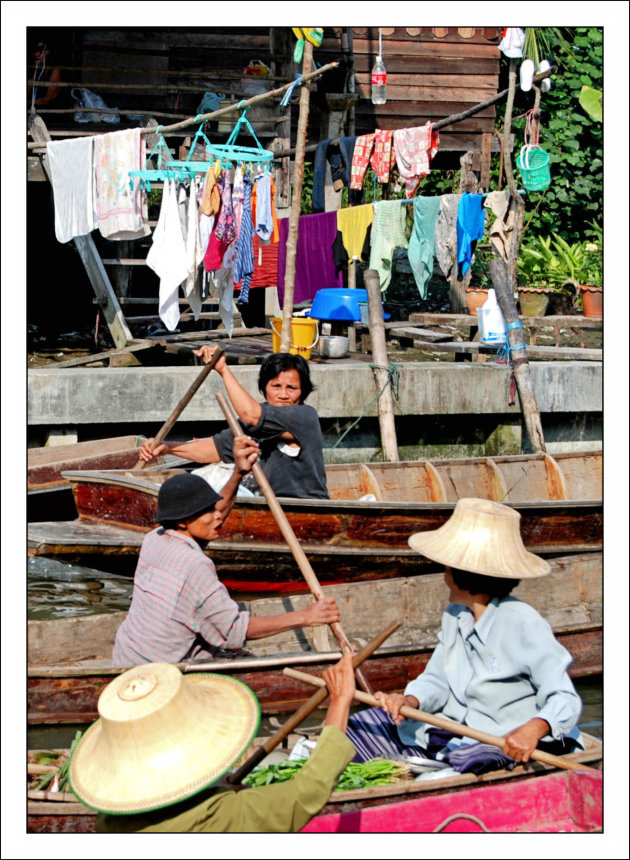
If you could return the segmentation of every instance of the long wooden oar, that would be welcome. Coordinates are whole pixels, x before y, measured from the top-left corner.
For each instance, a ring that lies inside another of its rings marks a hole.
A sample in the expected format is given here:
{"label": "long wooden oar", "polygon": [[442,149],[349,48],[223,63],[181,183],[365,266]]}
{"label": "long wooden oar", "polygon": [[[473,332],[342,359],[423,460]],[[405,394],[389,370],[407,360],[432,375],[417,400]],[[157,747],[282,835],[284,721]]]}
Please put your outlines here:
{"label": "long wooden oar", "polygon": [[[153,440],[150,450],[154,450],[161,443],[172,428],[182,412],[216,364],[219,359],[223,354],[223,350],[218,346],[211,360],[203,369],[175,408],[172,413]],[[147,463],[143,460],[139,459],[134,469],[143,469]]]}
{"label": "long wooden oar", "polygon": [[[411,719],[421,721],[461,736],[472,738],[481,742],[503,748],[503,738],[469,727],[439,716],[406,706],[400,708],[401,715]],[[531,753],[531,758],[546,764],[566,770],[579,769],[593,770],[593,768],[583,764],[574,762],[537,749]],[[288,667],[283,670],[284,674],[292,678],[320,687],[323,683],[321,678]],[[379,703],[375,697],[357,690],[354,695],[357,700],[375,707],[381,707]]]}
{"label": "long wooden oar", "polygon": [[[264,742],[259,749],[243,763],[243,765],[227,777],[227,781],[233,784],[239,784],[249,772],[258,764],[314,710],[324,701],[328,694],[328,689],[322,681],[323,686],[303,705],[291,716],[278,732]],[[361,650],[353,656],[352,661],[353,668],[357,669],[400,625],[400,621],[394,621]]]}
{"label": "long wooden oar", "polygon": [[[314,597],[319,600],[325,597],[323,590],[297,537],[268,480],[259,462],[255,462],[251,470],[282,533]],[[234,435],[241,435],[243,431],[239,424],[235,412],[222,393],[217,393],[216,398]],[[350,643],[339,622],[333,622],[329,626],[344,652],[354,653]],[[373,691],[360,669],[356,673],[357,680],[362,688],[369,693]]]}

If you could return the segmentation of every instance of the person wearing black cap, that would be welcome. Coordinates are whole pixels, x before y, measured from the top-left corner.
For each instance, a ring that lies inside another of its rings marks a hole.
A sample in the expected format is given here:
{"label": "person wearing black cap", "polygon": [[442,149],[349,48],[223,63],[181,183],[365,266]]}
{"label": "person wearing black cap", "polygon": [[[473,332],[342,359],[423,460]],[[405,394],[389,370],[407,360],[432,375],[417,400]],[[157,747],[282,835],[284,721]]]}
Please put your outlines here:
{"label": "person wearing black cap", "polygon": [[223,523],[232,507],[241,478],[248,473],[259,452],[258,444],[247,435],[234,438],[235,470],[219,496],[200,476],[183,473],[170,478],[159,488],[157,520],[161,525],[144,537],[134,579],[134,587],[129,614],[117,632],[113,654],[114,664],[122,667],[151,662],[178,662],[207,660],[228,652],[239,652],[247,639],[258,639],[303,626],[319,626],[338,621],[340,616],[333,598],[324,598],[305,609],[274,616],[251,617],[249,612],[241,610],[218,578],[212,561],[204,552],[206,545],[218,537]]}

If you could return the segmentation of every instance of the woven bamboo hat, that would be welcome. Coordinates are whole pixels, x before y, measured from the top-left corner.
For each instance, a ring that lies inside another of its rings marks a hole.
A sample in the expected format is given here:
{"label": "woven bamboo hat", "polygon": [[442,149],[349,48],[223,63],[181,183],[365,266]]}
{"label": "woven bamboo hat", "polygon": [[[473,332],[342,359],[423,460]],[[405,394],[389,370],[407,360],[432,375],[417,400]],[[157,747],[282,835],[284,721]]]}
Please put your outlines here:
{"label": "woven bamboo hat", "polygon": [[183,674],[172,664],[154,663],[134,667],[111,682],[103,691],[98,702],[99,719],[88,729],[75,749],[69,768],[69,778],[73,792],[87,806],[101,812],[127,814],[158,809],[189,797],[218,781],[242,755],[257,731],[260,719],[259,703],[251,690],[241,682],[227,676],[202,673]]}
{"label": "woven bamboo hat", "polygon": [[438,529],[414,534],[409,539],[409,545],[415,550],[430,559],[450,567],[494,577],[520,579],[540,577],[548,574],[552,570],[547,562],[525,549],[520,532],[520,514],[512,508],[496,502],[475,498],[463,498],[458,500],[454,512],[446,523]]}

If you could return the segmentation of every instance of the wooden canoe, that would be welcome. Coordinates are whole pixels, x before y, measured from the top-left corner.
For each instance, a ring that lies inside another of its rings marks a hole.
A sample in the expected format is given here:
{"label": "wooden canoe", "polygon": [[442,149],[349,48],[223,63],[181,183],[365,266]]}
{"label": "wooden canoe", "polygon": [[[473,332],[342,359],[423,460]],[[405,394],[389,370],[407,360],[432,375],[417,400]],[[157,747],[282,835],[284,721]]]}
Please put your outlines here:
{"label": "wooden canoe", "polygon": [[[325,593],[334,597],[339,607],[344,630],[357,650],[395,619],[402,625],[362,668],[374,689],[387,691],[402,690],[409,679],[422,673],[435,645],[448,594],[441,573],[324,587]],[[28,623],[28,721],[30,725],[88,723],[97,717],[97,700],[102,690],[122,668],[112,666],[111,657],[115,635],[126,614],[122,612]],[[558,639],[574,656],[570,672],[575,678],[602,673],[602,555],[595,553],[553,559],[551,575],[539,580],[523,580],[514,593],[533,606],[549,621]],[[305,628],[246,643],[253,656],[227,658],[203,664],[181,664],[182,671],[210,671],[230,674],[246,683],[257,695],[263,712],[270,714],[296,710],[313,694],[306,684],[286,677],[281,670],[288,665],[318,674],[341,655],[329,633],[329,652],[316,651],[312,629]],[[304,594],[256,600],[242,605],[255,615],[277,614],[303,608],[311,598]]]}
{"label": "wooden canoe", "polygon": [[[481,775],[461,774],[416,781],[408,777],[388,786],[333,792],[327,804],[301,832],[481,832],[599,832],[602,826],[602,773],[596,769],[602,762],[602,745],[598,739],[583,732],[586,750],[565,757],[595,768],[591,771],[555,771],[547,765],[533,762],[526,766],[516,766],[512,771],[500,770]],[[96,813],[83,805],[70,793],[28,791],[27,812],[27,832],[32,833],[93,833]]]}
{"label": "wooden canoe", "polygon": [[[602,549],[602,452],[588,452],[579,454],[537,455],[396,463],[329,465],[326,469],[331,500],[280,499],[294,531],[322,582],[340,582],[408,574],[428,563],[407,545],[412,532],[437,528],[448,519],[458,498],[474,496],[505,502],[522,513],[521,530],[527,549],[542,554],[562,554]],[[137,553],[144,533],[153,527],[160,484],[178,470],[160,469],[150,473],[129,471],[71,471],[63,473],[71,483],[79,518],[73,522],[28,524],[29,554],[72,556]],[[207,550],[217,564],[225,583],[233,590],[294,590],[302,586],[299,572],[276,521],[262,497],[238,499],[218,539]]]}

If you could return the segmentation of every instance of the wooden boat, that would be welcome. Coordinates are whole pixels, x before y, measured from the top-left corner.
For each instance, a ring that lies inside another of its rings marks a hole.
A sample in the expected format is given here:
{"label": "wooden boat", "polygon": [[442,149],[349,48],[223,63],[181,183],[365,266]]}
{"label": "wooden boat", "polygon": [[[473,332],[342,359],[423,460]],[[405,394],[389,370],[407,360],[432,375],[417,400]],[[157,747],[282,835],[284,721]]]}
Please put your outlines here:
{"label": "wooden boat", "polygon": [[[401,779],[392,785],[334,792],[321,812],[301,831],[313,833],[338,832],[571,832],[599,832],[602,827],[602,772],[594,769],[602,764],[602,745],[598,739],[584,733],[585,750],[565,757],[593,767],[592,771],[556,771],[537,762],[515,767],[512,771],[500,770],[477,776],[470,774],[451,775],[416,781],[409,777]],[[83,805],[70,792],[28,791],[27,812],[27,831],[31,833],[55,832],[78,833],[93,832],[96,813]]]}
{"label": "wooden boat", "polygon": [[[336,598],[344,629],[355,649],[363,646],[394,620],[401,620],[401,626],[362,668],[373,688],[387,691],[402,690],[409,679],[421,674],[435,646],[447,595],[442,573],[324,587],[325,593]],[[124,612],[45,621],[28,621],[28,724],[90,723],[96,716],[98,695],[120,669],[110,663],[116,630],[125,618]],[[573,656],[571,674],[577,678],[602,672],[602,558],[599,552],[552,559],[552,574],[540,580],[523,580],[514,593],[537,609],[550,623],[556,635]],[[313,694],[307,685],[284,676],[282,669],[289,665],[317,674],[340,657],[335,639],[328,633],[329,650],[316,650],[313,629],[305,628],[246,643],[252,656],[232,657],[201,664],[181,664],[182,671],[210,671],[230,674],[246,683],[257,695],[263,712],[269,714],[296,710]],[[276,614],[305,607],[311,597],[303,594],[250,601],[243,604],[254,615]]]}
{"label": "wooden boat", "polygon": [[[146,440],[145,436],[129,435],[97,440],[27,449],[27,514],[29,523],[51,518],[51,513],[59,520],[76,518],[77,513],[70,484],[62,474],[65,470],[102,470],[133,469],[138,461],[138,449]],[[168,464],[172,466],[186,461],[170,456],[158,458],[158,465]]]}
{"label": "wooden boat", "polygon": [[[339,582],[393,576],[420,570],[428,562],[408,547],[408,538],[413,532],[437,528],[448,519],[458,498],[473,496],[501,501],[518,509],[522,516],[521,529],[526,547],[540,554],[561,554],[602,549],[602,452],[588,452],[579,454],[534,455],[397,463],[329,465],[326,472],[331,500],[280,500],[294,531],[322,582]],[[144,533],[154,526],[159,486],[178,470],[161,469],[151,473],[128,471],[68,471],[63,474],[71,482],[79,519],[69,523],[30,523],[28,529],[29,553],[68,556],[126,554],[137,553]],[[207,551],[218,565],[222,577],[231,590],[294,590],[301,586],[301,577],[277,524],[263,497],[238,499],[222,530],[221,539],[211,543]]]}

